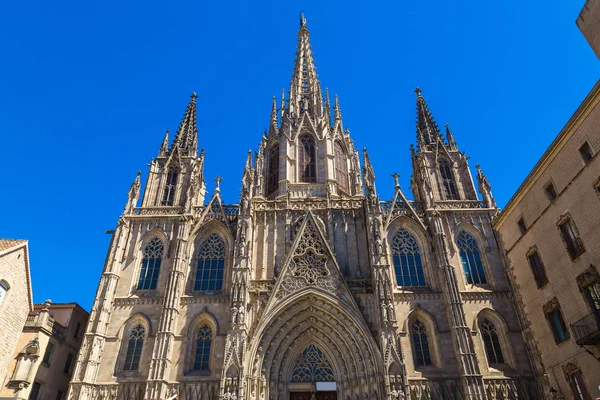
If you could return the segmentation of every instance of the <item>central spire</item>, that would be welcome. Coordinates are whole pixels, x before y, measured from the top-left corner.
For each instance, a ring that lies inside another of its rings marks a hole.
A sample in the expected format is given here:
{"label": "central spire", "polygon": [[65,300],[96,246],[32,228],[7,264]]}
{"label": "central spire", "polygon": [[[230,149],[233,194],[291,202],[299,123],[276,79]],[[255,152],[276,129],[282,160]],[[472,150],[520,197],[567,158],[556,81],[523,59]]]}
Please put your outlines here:
{"label": "central spire", "polygon": [[300,14],[300,28],[298,34],[298,42],[293,76],[290,85],[290,94],[288,110],[298,116],[304,113],[308,113],[312,116],[323,116],[323,102],[320,85],[317,75],[309,39],[310,35],[306,23],[306,19],[303,13]]}

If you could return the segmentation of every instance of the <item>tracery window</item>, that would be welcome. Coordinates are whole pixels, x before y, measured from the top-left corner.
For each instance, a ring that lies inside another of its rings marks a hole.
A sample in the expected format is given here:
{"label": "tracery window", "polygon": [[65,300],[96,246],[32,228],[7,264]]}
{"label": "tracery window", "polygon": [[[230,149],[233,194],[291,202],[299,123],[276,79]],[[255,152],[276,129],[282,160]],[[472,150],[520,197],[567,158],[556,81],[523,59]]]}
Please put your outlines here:
{"label": "tracery window", "polygon": [[174,206],[174,201],[179,171],[176,167],[171,167],[168,171],[163,191],[163,195],[161,203],[162,206]]}
{"label": "tracery window", "polygon": [[194,286],[194,290],[199,291],[218,291],[222,290],[223,282],[225,258],[225,245],[223,240],[218,234],[213,233],[202,243],[198,252],[196,273]]}
{"label": "tracery window", "polygon": [[414,349],[413,357],[416,366],[425,366],[432,365],[432,362],[429,345],[426,327],[420,320],[416,319],[413,323],[411,328],[412,330],[412,337]]}
{"label": "tracery window", "polygon": [[299,139],[299,162],[300,182],[317,182],[316,169],[316,151],[315,140],[313,136],[309,134],[303,134]]}
{"label": "tracery window", "polygon": [[153,238],[146,246],[144,250],[141,268],[137,288],[139,290],[156,289],[161,264],[164,251],[164,246],[162,241],[158,238]]}
{"label": "tracery window", "polygon": [[292,382],[330,382],[335,381],[333,370],[329,361],[325,355],[318,347],[311,343],[301,354],[295,364],[292,377]]}
{"label": "tracery window", "polygon": [[501,349],[498,332],[494,324],[489,320],[489,319],[485,318],[480,321],[480,329],[485,349],[488,362],[493,365],[498,364],[504,364],[504,357]]}
{"label": "tracery window", "polygon": [[420,251],[418,244],[414,236],[404,229],[399,229],[396,233],[392,241],[392,246],[393,260],[397,283],[398,286],[426,286],[425,279]]}
{"label": "tracery window", "polygon": [[267,183],[267,196],[278,190],[279,180],[279,148],[278,144],[274,144],[270,149],[269,154],[268,164]]}
{"label": "tracery window", "polygon": [[343,193],[348,193],[348,176],[347,159],[346,154],[340,143],[336,141],[334,145],[335,161],[335,166],[336,180],[339,188]]}
{"label": "tracery window", "polygon": [[131,331],[129,335],[129,340],[123,370],[126,371],[137,371],[139,368],[139,364],[142,352],[146,331],[144,327],[140,324],[137,324]]}
{"label": "tracery window", "polygon": [[212,332],[211,328],[207,325],[202,325],[197,332],[195,346],[194,360],[194,364],[193,369],[197,371],[209,371],[210,352],[212,340]]}
{"label": "tracery window", "polygon": [[487,282],[482,261],[477,242],[471,234],[465,231],[461,231],[457,237],[457,244],[460,251],[460,255],[468,284],[486,284]]}
{"label": "tracery window", "polygon": [[446,200],[458,200],[459,198],[455,180],[451,165],[447,159],[441,159],[439,163],[440,174],[442,179],[442,183],[445,191],[445,196]]}

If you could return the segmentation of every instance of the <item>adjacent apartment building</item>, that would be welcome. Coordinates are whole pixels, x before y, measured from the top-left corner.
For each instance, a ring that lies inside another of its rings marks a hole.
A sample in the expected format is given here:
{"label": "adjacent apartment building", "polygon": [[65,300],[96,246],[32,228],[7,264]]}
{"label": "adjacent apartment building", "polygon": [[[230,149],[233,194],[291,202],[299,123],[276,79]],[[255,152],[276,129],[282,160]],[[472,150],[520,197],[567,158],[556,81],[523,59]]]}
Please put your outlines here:
{"label": "adjacent apartment building", "polygon": [[85,330],[89,314],[76,303],[54,304],[48,299],[44,304],[36,304],[33,311],[27,318],[11,361],[5,385],[0,390],[0,399],[57,400],[65,400],[70,379],[75,366],[76,360]]}
{"label": "adjacent apartment building", "polygon": [[600,398],[600,156],[600,80],[595,86],[516,192],[503,211],[495,220],[494,227],[500,233],[509,264],[509,273],[516,287],[519,301],[528,321],[524,333],[533,337],[547,372],[547,377],[555,398],[584,400]]}
{"label": "adjacent apartment building", "polygon": [[0,359],[0,385],[4,386],[7,379],[8,368],[16,349],[21,333],[29,312],[33,311],[32,292],[29,267],[28,244],[27,240],[0,239]]}

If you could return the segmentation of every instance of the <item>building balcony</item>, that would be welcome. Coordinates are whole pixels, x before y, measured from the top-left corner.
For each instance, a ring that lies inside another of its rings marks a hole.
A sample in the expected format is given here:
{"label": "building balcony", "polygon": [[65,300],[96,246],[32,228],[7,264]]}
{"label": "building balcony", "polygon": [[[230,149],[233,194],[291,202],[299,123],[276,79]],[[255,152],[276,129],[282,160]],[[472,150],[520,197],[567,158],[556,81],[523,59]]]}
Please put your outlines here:
{"label": "building balcony", "polygon": [[578,345],[593,345],[600,344],[600,311],[596,310],[585,317],[576,322],[571,325],[575,340]]}

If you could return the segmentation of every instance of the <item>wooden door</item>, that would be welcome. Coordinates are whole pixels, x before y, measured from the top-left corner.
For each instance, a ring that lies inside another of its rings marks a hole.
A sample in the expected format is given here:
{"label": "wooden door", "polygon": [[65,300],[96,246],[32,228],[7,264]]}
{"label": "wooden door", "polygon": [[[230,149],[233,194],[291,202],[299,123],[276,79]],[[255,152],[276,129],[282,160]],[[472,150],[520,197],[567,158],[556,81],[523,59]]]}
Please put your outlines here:
{"label": "wooden door", "polygon": [[317,395],[317,400],[337,400],[337,392],[335,391],[320,391],[316,393]]}
{"label": "wooden door", "polygon": [[309,392],[290,392],[290,400],[311,400],[311,393]]}

